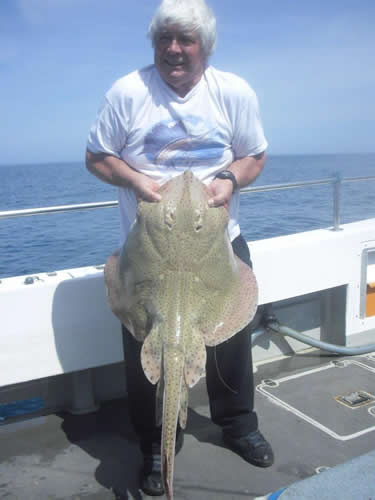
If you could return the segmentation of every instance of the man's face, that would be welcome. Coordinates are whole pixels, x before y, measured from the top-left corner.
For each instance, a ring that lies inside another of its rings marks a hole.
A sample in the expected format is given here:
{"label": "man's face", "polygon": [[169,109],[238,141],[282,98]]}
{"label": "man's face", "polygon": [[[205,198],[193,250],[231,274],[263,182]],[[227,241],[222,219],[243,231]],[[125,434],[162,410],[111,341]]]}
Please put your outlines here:
{"label": "man's face", "polygon": [[172,25],[160,32],[156,40],[155,47],[155,65],[164,81],[180,96],[183,97],[198,83],[204,71],[205,63],[205,59],[202,52],[199,35],[195,33],[182,31],[178,26]]}

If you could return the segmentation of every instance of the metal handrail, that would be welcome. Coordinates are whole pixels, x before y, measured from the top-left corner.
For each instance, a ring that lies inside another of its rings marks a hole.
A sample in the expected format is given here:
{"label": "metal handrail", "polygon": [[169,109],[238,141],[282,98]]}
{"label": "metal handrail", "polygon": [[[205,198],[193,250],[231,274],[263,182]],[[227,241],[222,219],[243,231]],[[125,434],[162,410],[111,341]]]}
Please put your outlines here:
{"label": "metal handrail", "polygon": [[118,201],[107,201],[105,202],[96,202],[80,204],[68,205],[54,206],[39,208],[25,209],[5,211],[0,211],[0,218],[9,218],[26,216],[41,215],[63,212],[79,210],[86,209],[92,209],[110,207],[114,207],[118,205]]}
{"label": "metal handrail", "polygon": [[[375,176],[368,176],[343,178],[338,174],[330,178],[307,181],[288,183],[273,184],[267,185],[250,187],[241,189],[240,193],[243,194],[258,192],[266,192],[320,185],[332,185],[333,189],[333,230],[340,230],[340,210],[341,188],[342,183],[361,181],[375,180]],[[26,216],[41,215],[71,211],[114,207],[118,205],[118,201],[107,201],[105,202],[98,202],[40,208],[24,209],[18,210],[0,211],[0,219]]]}
{"label": "metal handrail", "polygon": [[274,191],[279,190],[289,189],[309,186],[316,185],[328,185],[337,182],[337,179],[340,179],[340,182],[349,182],[358,181],[375,180],[375,176],[352,177],[350,178],[341,178],[338,174],[330,178],[307,181],[304,181],[289,183],[272,184],[268,185],[250,187],[241,189],[241,193]]}
{"label": "metal handrail", "polygon": [[289,183],[272,184],[268,185],[249,187],[241,189],[241,194],[252,192],[263,192],[290,189],[309,186],[316,185],[332,184],[335,178],[328,178],[326,179],[314,180]]}
{"label": "metal handrail", "polygon": [[362,181],[375,180],[375,176],[364,176],[347,178],[343,178],[340,174],[336,173],[332,178],[323,179],[308,181],[304,181],[292,183],[288,183],[276,184],[256,187],[242,188],[241,193],[261,192],[272,191],[303,187],[317,185],[332,185],[333,189],[333,231],[337,231],[341,230],[340,225],[340,215],[341,193],[341,187],[342,183],[347,182]]}

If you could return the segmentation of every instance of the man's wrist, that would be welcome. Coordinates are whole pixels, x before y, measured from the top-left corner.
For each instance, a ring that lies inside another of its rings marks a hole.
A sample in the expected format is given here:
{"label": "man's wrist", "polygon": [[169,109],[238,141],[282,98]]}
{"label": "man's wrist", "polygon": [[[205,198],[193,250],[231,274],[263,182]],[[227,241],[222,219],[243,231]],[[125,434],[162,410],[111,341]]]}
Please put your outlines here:
{"label": "man's wrist", "polygon": [[229,180],[232,182],[233,186],[233,192],[238,190],[239,188],[239,186],[236,178],[234,174],[229,170],[225,170],[216,174],[214,178],[215,179],[217,178],[225,180]]}

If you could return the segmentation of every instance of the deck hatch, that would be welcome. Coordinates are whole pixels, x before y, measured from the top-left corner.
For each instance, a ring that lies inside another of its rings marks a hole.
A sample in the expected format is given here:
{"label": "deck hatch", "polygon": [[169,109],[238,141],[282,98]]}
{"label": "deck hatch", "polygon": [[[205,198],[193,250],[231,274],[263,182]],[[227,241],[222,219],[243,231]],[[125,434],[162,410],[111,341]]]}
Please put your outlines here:
{"label": "deck hatch", "polygon": [[375,398],[374,390],[375,384],[375,368],[369,359],[360,356],[339,360],[316,367],[272,380],[267,379],[257,386],[257,391],[264,395],[282,411],[286,410],[323,432],[340,441],[347,441],[375,431],[373,405]]}

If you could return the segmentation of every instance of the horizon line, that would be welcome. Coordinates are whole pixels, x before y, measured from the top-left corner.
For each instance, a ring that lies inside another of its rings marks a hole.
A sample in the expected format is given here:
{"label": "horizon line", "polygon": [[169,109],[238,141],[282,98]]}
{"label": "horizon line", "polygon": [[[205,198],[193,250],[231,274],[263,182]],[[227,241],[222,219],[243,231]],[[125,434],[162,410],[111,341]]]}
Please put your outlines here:
{"label": "horizon line", "polygon": [[[371,152],[372,151],[365,152],[355,152],[345,153],[341,152],[319,153],[267,153],[267,157],[293,156],[356,156],[375,155],[375,151]],[[85,163],[84,159],[79,160],[67,160],[35,161],[27,163],[23,162],[0,163],[0,167],[25,166],[36,166],[56,164],[66,164],[81,163]]]}

